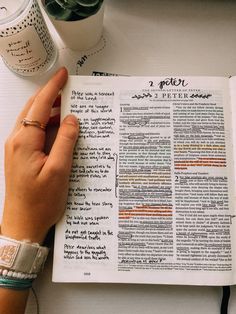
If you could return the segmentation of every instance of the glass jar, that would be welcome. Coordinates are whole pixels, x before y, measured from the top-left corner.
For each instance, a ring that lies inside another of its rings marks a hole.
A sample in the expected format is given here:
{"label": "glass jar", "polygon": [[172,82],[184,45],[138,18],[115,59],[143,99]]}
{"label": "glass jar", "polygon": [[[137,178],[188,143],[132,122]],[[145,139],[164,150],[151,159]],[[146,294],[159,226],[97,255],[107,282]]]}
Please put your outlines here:
{"label": "glass jar", "polygon": [[0,53],[6,65],[14,72],[23,76],[32,76],[43,73],[51,68],[54,64],[57,58],[57,50],[53,41],[50,35],[39,6],[36,0],[0,0]]}

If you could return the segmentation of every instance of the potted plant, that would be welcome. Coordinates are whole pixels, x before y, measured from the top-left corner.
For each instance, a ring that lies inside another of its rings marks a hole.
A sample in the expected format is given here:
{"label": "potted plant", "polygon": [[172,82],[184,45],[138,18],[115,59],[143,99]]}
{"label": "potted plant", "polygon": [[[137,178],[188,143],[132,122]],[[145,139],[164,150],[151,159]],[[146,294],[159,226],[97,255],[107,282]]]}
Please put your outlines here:
{"label": "potted plant", "polygon": [[97,43],[101,37],[103,25],[104,5],[104,0],[42,0],[43,5],[50,19],[66,46],[74,50],[85,50],[89,49]]}

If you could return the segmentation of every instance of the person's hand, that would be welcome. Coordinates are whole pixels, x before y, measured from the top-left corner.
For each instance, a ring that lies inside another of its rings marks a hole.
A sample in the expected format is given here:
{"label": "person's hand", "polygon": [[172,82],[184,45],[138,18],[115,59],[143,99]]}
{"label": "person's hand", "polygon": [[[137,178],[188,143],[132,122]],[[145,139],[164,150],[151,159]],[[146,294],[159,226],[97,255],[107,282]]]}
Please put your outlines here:
{"label": "person's hand", "polygon": [[46,134],[44,130],[37,127],[28,125],[24,126],[21,122],[23,118],[39,121],[44,124],[48,123],[52,106],[59,92],[64,85],[67,79],[67,72],[65,68],[61,68],[53,77],[37,94],[30,99],[16,121],[15,127],[6,142],[5,149],[5,167],[6,191],[3,217],[1,227],[1,234],[18,240],[28,240],[34,242],[42,243],[50,227],[58,221],[64,212],[67,197],[69,177],[72,161],[72,155],[75,143],[78,136],[79,128],[77,119],[71,115],[67,116],[61,124],[56,138],[49,155],[45,154],[44,150]]}

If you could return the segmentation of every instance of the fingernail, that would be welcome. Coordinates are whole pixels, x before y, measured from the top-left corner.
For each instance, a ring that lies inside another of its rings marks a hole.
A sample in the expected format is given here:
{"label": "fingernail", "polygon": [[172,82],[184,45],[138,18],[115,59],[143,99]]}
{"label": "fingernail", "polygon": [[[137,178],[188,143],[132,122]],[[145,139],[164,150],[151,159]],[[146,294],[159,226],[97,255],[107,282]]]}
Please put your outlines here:
{"label": "fingernail", "polygon": [[58,73],[65,72],[67,75],[68,73],[68,72],[66,68],[64,67],[62,67],[58,69],[55,73],[55,75],[60,74]]}
{"label": "fingernail", "polygon": [[66,116],[63,122],[67,123],[65,124],[70,124],[75,126],[78,127],[79,125],[78,119],[73,115],[69,115],[67,116]]}
{"label": "fingernail", "polygon": [[63,66],[59,68],[56,73],[62,71],[63,70],[67,71],[66,67],[64,66]]}

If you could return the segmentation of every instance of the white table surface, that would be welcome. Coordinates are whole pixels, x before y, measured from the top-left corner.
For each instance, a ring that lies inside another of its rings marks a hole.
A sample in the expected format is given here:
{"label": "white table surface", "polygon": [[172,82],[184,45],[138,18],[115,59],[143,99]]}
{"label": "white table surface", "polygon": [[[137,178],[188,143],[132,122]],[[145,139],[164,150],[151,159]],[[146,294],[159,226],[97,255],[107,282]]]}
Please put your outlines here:
{"label": "white table surface", "polygon": [[[59,59],[54,70],[60,65],[67,65],[70,74],[91,74],[93,70],[119,74],[136,75],[184,75],[223,76],[236,75],[236,2],[232,0],[140,0],[107,0],[104,24],[104,36],[98,46],[88,52],[73,52],[65,47],[55,33],[54,37],[59,46]],[[56,284],[51,282],[52,255],[50,257],[43,273],[35,283],[35,288],[39,301],[41,314],[133,314],[198,314],[203,313],[214,314],[219,313],[221,293],[221,287],[201,287],[112,284]],[[11,128],[17,114],[26,100],[38,86],[44,83],[51,73],[45,75],[39,78],[21,78],[11,73],[0,60],[0,156],[1,166],[0,170],[1,186],[0,198],[2,203],[4,193],[3,178],[3,143]],[[232,286],[229,314],[236,313],[236,289]],[[27,308],[26,314],[36,314],[35,300],[31,294]],[[76,64],[84,55],[88,56],[82,67]],[[50,28],[52,24],[46,19]]]}

